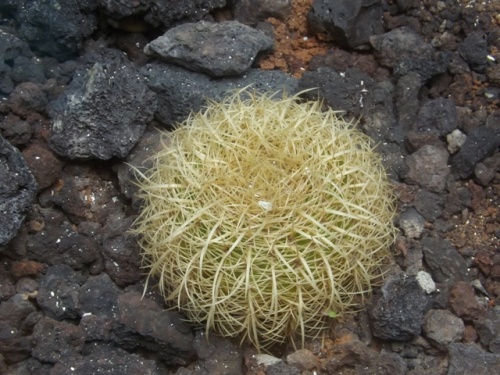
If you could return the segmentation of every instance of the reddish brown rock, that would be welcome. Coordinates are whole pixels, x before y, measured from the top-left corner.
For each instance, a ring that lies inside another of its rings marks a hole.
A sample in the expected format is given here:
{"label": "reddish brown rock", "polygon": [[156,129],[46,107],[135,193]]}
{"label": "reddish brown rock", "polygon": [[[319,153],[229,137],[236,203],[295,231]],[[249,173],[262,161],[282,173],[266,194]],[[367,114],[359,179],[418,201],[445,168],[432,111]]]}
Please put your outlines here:
{"label": "reddish brown rock", "polygon": [[464,331],[463,338],[463,342],[465,343],[469,343],[476,342],[478,339],[478,334],[474,326],[470,325],[466,325]]}
{"label": "reddish brown rock", "polygon": [[51,151],[39,144],[34,143],[28,146],[22,153],[30,170],[35,178],[39,191],[51,186],[60,175],[62,168],[62,164]]}
{"label": "reddish brown rock", "polygon": [[477,320],[479,318],[485,313],[484,309],[478,302],[475,297],[474,288],[467,283],[460,280],[459,282],[455,283],[450,292],[449,303],[451,310],[458,316],[467,321]]}
{"label": "reddish brown rock", "polygon": [[36,276],[42,273],[45,267],[42,263],[37,262],[26,259],[16,262],[12,265],[11,272],[12,276],[17,279],[20,279],[24,277],[32,276]]}

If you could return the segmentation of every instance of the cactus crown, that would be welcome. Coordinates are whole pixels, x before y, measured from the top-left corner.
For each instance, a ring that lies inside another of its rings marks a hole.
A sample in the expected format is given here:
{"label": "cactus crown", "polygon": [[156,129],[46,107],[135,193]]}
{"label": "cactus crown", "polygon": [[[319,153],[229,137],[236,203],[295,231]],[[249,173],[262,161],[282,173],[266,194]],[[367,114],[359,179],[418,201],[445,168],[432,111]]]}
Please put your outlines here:
{"label": "cactus crown", "polygon": [[165,147],[153,157],[153,167],[139,177],[140,197],[144,202],[134,230],[139,234],[146,267],[158,279],[161,292],[191,320],[223,335],[247,338],[258,348],[298,337],[303,346],[305,337],[315,336],[330,324],[328,315],[342,316],[358,309],[384,271],[393,237],[394,196],[380,157],[374,150],[372,140],[331,110],[321,111],[321,102],[299,102],[297,95],[278,100],[267,94],[256,94],[243,89],[219,103],[210,102],[205,110],[192,115],[172,133],[165,133]]}

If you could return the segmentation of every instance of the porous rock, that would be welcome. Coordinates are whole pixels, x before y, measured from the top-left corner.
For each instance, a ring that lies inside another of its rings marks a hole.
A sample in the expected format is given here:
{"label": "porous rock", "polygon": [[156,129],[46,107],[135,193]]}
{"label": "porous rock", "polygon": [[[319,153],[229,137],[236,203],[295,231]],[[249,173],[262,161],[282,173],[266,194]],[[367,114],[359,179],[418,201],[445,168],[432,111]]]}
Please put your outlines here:
{"label": "porous rock", "polygon": [[144,66],[140,72],[145,76],[147,85],[157,94],[158,102],[158,110],[154,116],[165,125],[172,126],[179,122],[184,121],[191,111],[199,111],[206,103],[206,99],[220,101],[231,91],[243,87],[250,86],[258,92],[281,92],[285,91],[290,95],[295,94],[298,90],[297,80],[280,71],[264,71],[257,69],[251,69],[241,77],[228,77],[215,80],[204,74],[193,72],[178,66],[161,63],[154,63]]}
{"label": "porous rock", "polygon": [[273,40],[261,32],[251,27],[235,21],[228,21],[217,23],[202,21],[201,22],[184,24],[169,30],[163,35],[149,43],[144,50],[146,54],[158,56],[167,62],[178,64],[194,71],[203,72],[214,77],[241,75],[249,69],[258,52],[270,49],[273,45]]}
{"label": "porous rock", "polygon": [[15,236],[23,221],[25,216],[30,208],[31,203],[36,193],[36,183],[34,178],[28,169],[24,160],[20,152],[8,142],[0,136],[0,248],[4,246]]}
{"label": "porous rock", "polygon": [[34,347],[32,353],[33,357],[43,362],[57,363],[58,362],[71,361],[74,357],[78,356],[83,348],[85,341],[85,336],[83,330],[77,326],[67,322],[60,322],[44,316],[35,326],[33,333],[33,341]]}
{"label": "porous rock", "polygon": [[52,2],[43,0],[26,0],[10,1],[3,2],[7,9],[20,26],[19,34],[22,39],[28,42],[32,49],[44,55],[54,57],[61,61],[74,57],[78,53],[82,46],[83,39],[91,34],[97,26],[97,17],[90,12],[94,7],[91,1],[78,2],[73,0],[59,0],[56,7]]}
{"label": "porous rock", "polygon": [[324,100],[332,109],[346,111],[355,116],[359,116],[362,112],[373,105],[373,97],[374,93],[372,89],[374,85],[373,79],[364,73],[354,68],[349,68],[344,72],[339,72],[331,68],[325,67],[321,67],[314,71],[305,71],[299,83],[300,90],[315,89],[305,93],[305,96],[311,99],[318,99],[318,96]]}
{"label": "porous rock", "polygon": [[426,236],[419,243],[419,245],[422,249],[426,263],[429,267],[434,280],[439,283],[450,280],[454,281],[466,279],[467,275],[467,266],[463,258],[457,250],[448,240],[437,237]]}
{"label": "porous rock", "polygon": [[421,133],[425,133],[427,132],[436,134],[439,138],[453,131],[457,127],[458,119],[457,113],[454,102],[450,99],[439,98],[428,101],[421,106],[415,119],[412,130]]}
{"label": "porous rock", "polygon": [[193,343],[198,359],[187,367],[180,369],[175,375],[199,375],[222,374],[231,374],[238,375],[243,374],[242,362],[243,356],[237,345],[233,344],[229,339],[216,335],[211,334],[209,338],[202,330],[197,330],[194,339]]}
{"label": "porous rock", "polygon": [[418,213],[414,208],[409,208],[401,213],[398,219],[399,225],[403,232],[406,237],[415,239],[420,237],[424,229],[425,220],[424,220],[423,216]]}
{"label": "porous rock", "polygon": [[366,49],[369,45],[369,37],[375,34],[383,34],[383,29],[382,16],[383,8],[380,0],[355,0],[346,2],[341,0],[315,0],[308,15],[309,24],[313,31],[319,33],[326,33],[329,37],[342,45],[354,48],[362,48]]}
{"label": "porous rock", "polygon": [[106,226],[103,228],[102,253],[104,257],[104,267],[112,279],[118,286],[123,287],[138,282],[143,276],[141,269],[141,256],[136,237],[132,236],[128,232],[135,218],[133,217],[122,219],[110,219]]}
{"label": "porous rock", "polygon": [[438,348],[444,351],[448,345],[461,340],[463,336],[465,327],[463,320],[454,315],[447,310],[436,310],[429,310],[425,315],[424,318],[423,330],[427,338]]}
{"label": "porous rock", "polygon": [[119,295],[117,302],[117,308],[116,321],[112,336],[113,341],[122,348],[131,350],[140,347],[153,351],[169,365],[187,365],[195,356],[195,351],[193,345],[193,333],[180,314],[176,312],[163,310],[157,303],[150,299],[142,297],[142,293],[129,292]]}
{"label": "porous rock", "polygon": [[379,353],[357,339],[346,341],[334,346],[333,355],[324,366],[329,374],[351,373],[353,368],[355,374],[402,374],[406,372],[406,364],[401,357],[394,353]]}
{"label": "porous rock", "polygon": [[458,174],[461,178],[468,178],[473,172],[476,165],[497,150],[500,145],[500,127],[495,128],[483,126],[479,126],[474,128],[467,134],[467,138],[461,148],[451,159],[450,163],[453,171]]}
{"label": "porous rock", "polygon": [[416,277],[402,273],[388,278],[382,287],[380,295],[375,298],[370,310],[371,324],[374,335],[379,338],[393,340],[408,340],[420,334],[423,316],[428,304],[428,300]]}
{"label": "porous rock", "polygon": [[38,304],[47,316],[55,320],[74,319],[80,316],[79,301],[79,292],[81,284],[85,281],[85,277],[79,272],[75,271],[67,265],[62,264],[49,267],[46,273],[40,278],[39,289],[37,299]]}
{"label": "porous rock", "polygon": [[239,0],[234,5],[233,11],[234,19],[242,23],[250,25],[255,25],[259,22],[263,21],[270,17],[281,19],[284,19],[288,14],[291,8],[291,0],[276,0],[272,1],[266,0]]}
{"label": "porous rock", "polygon": [[30,326],[28,323],[30,315],[36,314],[36,307],[21,294],[15,294],[8,301],[3,301],[0,305],[0,353],[2,353],[6,361],[11,363],[20,361],[29,357],[32,348],[30,336],[26,334],[26,328]]}
{"label": "porous rock", "polygon": [[435,145],[425,145],[407,157],[406,163],[408,167],[408,171],[406,175],[406,181],[411,184],[417,184],[423,188],[436,193],[440,193],[445,189],[447,180],[450,173],[450,168],[448,165],[448,161],[449,155],[446,149],[443,147]]}
{"label": "porous rock", "polygon": [[85,266],[95,261],[98,257],[99,244],[96,238],[87,236],[77,231],[69,223],[65,223],[60,226],[56,226],[49,223],[44,229],[28,238],[26,245],[27,251],[31,259],[51,265],[64,264],[68,265],[76,269],[81,269]]}
{"label": "porous rock", "polygon": [[474,31],[467,36],[460,44],[458,47],[458,51],[460,55],[468,64],[471,69],[476,71],[480,73],[484,72],[484,70],[488,61],[487,59],[488,51],[488,46],[485,34],[479,31]]}
{"label": "porous rock", "polygon": [[500,306],[495,306],[494,308],[490,309],[484,314],[477,319],[473,321],[474,328],[475,328],[479,337],[480,343],[492,353],[500,354]]}
{"label": "porous rock", "polygon": [[130,353],[125,350],[101,343],[94,343],[91,347],[86,349],[91,352],[82,357],[72,359],[63,363],[58,363],[50,370],[50,375],[66,375],[70,374],[75,375],[101,374],[112,375],[134,374],[149,375],[158,375],[165,374],[165,369],[160,368],[154,360],[146,359],[139,355]]}
{"label": "porous rock", "polygon": [[50,112],[53,122],[49,145],[59,155],[72,159],[100,159],[105,160],[115,157],[124,158],[136,143],[144,131],[147,124],[152,118],[156,107],[155,95],[145,85],[141,76],[133,65],[119,53],[115,51],[111,52],[107,51],[89,68],[85,67],[75,73],[74,78],[67,91],[52,104]]}
{"label": "porous rock", "polygon": [[500,354],[489,353],[483,350],[478,344],[472,343],[467,344],[457,343],[453,343],[449,345],[449,366],[448,375],[461,375],[465,374],[486,375],[491,375],[493,369],[497,369],[500,368]]}

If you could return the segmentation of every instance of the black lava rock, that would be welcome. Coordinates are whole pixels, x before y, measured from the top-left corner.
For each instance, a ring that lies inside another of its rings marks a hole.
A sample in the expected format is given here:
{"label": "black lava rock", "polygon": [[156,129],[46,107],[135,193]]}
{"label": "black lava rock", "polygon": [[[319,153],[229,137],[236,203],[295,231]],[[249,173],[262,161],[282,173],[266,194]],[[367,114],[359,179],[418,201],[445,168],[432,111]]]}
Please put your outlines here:
{"label": "black lava rock", "polygon": [[51,117],[53,118],[52,133],[49,144],[57,154],[72,159],[100,159],[105,160],[115,157],[124,158],[136,143],[144,131],[148,122],[152,120],[153,114],[156,109],[156,102],[154,93],[147,88],[143,81],[143,77],[139,74],[133,64],[124,58],[122,54],[116,51],[106,50],[101,58],[97,56],[98,61],[93,64],[91,68],[85,68],[76,72],[74,78],[65,94],[51,104]]}
{"label": "black lava rock", "polygon": [[428,299],[415,276],[413,276],[402,273],[397,275],[389,277],[381,289],[381,293],[372,305],[370,309],[370,313],[372,329],[375,336],[383,339],[404,341],[420,335],[423,316],[428,306]]}
{"label": "black lava rock", "polygon": [[24,159],[19,151],[0,136],[0,249],[4,246],[15,236],[23,221],[25,216],[29,210],[36,193],[36,183],[34,178],[28,169]]}

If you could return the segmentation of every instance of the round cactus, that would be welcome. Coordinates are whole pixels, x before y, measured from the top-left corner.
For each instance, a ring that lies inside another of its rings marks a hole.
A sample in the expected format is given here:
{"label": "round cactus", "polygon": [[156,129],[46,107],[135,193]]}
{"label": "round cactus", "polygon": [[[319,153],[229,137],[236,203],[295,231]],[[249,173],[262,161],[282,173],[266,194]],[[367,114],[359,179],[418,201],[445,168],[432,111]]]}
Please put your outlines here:
{"label": "round cactus", "polygon": [[374,150],[372,140],[331,110],[322,111],[320,102],[300,102],[296,96],[278,100],[271,95],[251,93],[243,89],[219,103],[211,102],[203,112],[193,114],[173,132],[165,133],[165,147],[152,157],[153,167],[139,177],[139,195],[144,202],[136,224],[146,265],[159,282],[161,292],[192,321],[223,335],[247,338],[258,348],[297,338],[303,343],[306,337],[314,337],[330,324],[331,316],[340,316],[359,309],[375,282],[380,279],[386,268],[390,245],[394,238],[394,196],[380,157]]}

